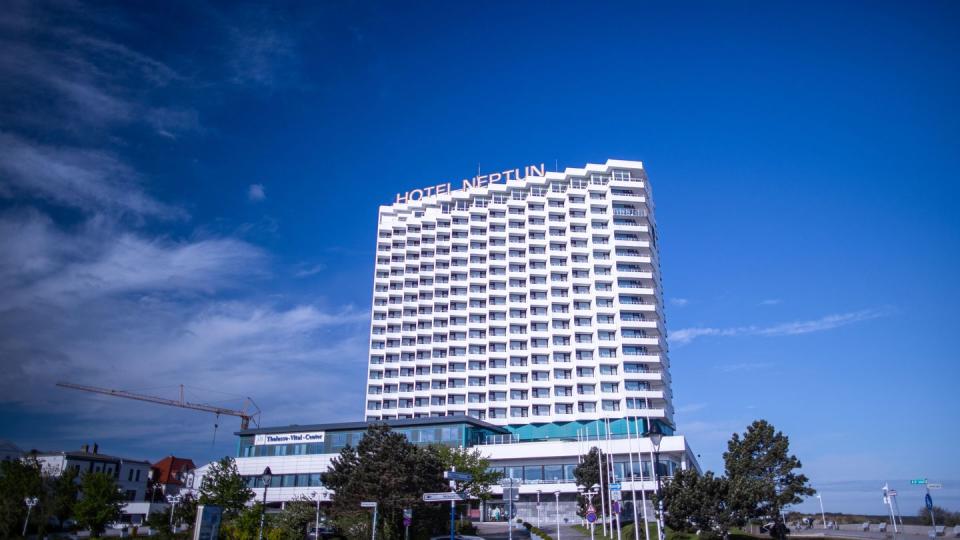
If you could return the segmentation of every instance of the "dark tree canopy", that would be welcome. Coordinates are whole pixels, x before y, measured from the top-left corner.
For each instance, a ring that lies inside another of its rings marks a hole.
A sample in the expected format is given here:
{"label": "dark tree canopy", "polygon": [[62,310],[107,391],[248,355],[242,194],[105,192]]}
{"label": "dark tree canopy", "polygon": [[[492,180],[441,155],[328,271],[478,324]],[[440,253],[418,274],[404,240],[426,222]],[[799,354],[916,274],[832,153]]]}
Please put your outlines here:
{"label": "dark tree canopy", "polygon": [[710,471],[701,476],[695,469],[676,471],[673,478],[664,485],[662,492],[666,525],[674,530],[692,533],[700,532],[700,537],[705,540],[722,538],[726,536],[731,524],[731,517],[727,503],[729,484],[725,478],[717,477]]}
{"label": "dark tree canopy", "polygon": [[330,513],[333,520],[348,538],[369,538],[371,511],[360,507],[361,501],[377,501],[379,508],[378,536],[382,538],[399,538],[403,536],[402,513],[403,508],[413,508],[414,514],[411,536],[417,538],[443,531],[449,510],[448,504],[422,503],[422,494],[426,492],[450,491],[447,482],[443,479],[444,465],[436,451],[410,443],[403,435],[392,432],[387,424],[371,424],[356,447],[348,446],[341,450],[340,455],[332,460],[330,468],[323,475],[323,484],[334,491]]}
{"label": "dark tree canopy", "polygon": [[804,496],[814,495],[815,490],[808,486],[808,478],[796,470],[801,468],[801,461],[789,452],[789,438],[765,420],[757,420],[750,425],[742,436],[735,433],[728,444],[728,451],[724,453],[726,475],[729,481],[729,504],[736,523],[741,524],[752,518],[765,518],[777,524],[771,534],[776,537],[784,538],[786,531],[781,516],[781,511],[785,506],[802,502]]}
{"label": "dark tree canopy", "polygon": [[[574,476],[578,486],[584,486],[587,492],[593,487],[592,486],[600,484],[601,476],[601,471],[607,467],[607,457],[598,447],[592,447],[588,453],[584,455],[581,462],[574,470]],[[598,515],[601,513],[603,505],[598,504],[599,496],[590,501],[587,495],[578,495],[578,514],[582,517],[586,515],[587,508],[590,504],[594,505]]]}
{"label": "dark tree canopy", "polygon": [[24,500],[28,497],[41,497],[43,488],[40,467],[35,461],[26,461],[13,460],[0,462],[0,538],[12,538],[20,535],[27,510]]}

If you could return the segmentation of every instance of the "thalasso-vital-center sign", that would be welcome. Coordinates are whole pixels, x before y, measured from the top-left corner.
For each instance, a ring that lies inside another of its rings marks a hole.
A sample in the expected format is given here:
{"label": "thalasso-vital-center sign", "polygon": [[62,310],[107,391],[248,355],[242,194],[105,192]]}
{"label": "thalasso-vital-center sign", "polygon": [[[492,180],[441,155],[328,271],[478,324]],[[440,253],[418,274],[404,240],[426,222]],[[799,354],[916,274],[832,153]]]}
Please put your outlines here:
{"label": "thalasso-vital-center sign", "polygon": [[[518,168],[485,174],[481,174],[469,179],[463,179],[459,183],[452,181],[396,194],[395,203],[413,202],[429,196],[442,194],[460,190],[465,191],[469,189],[512,180],[518,180],[533,176],[545,176],[545,163],[537,165],[528,165],[522,169]],[[452,185],[460,185],[455,190]]]}
{"label": "thalasso-vital-center sign", "polygon": [[278,434],[256,434],[254,442],[255,445],[270,445],[291,444],[314,443],[324,443],[325,432],[318,432],[284,433]]}

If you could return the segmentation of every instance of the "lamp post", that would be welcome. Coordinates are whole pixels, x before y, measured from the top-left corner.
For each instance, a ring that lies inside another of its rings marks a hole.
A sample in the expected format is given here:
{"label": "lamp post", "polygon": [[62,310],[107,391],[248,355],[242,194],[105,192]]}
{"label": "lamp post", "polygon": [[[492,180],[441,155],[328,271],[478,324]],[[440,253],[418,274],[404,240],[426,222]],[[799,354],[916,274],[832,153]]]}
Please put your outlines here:
{"label": "lamp post", "polygon": [[32,509],[38,502],[38,497],[26,497],[24,501],[28,509],[23,529],[22,536],[26,537],[27,531],[30,515]]}
{"label": "lamp post", "polygon": [[177,503],[181,500],[179,495],[169,495],[165,497],[170,505],[171,503],[170,524],[172,528],[174,525],[174,516]]}
{"label": "lamp post", "polygon": [[316,504],[315,527],[315,540],[320,540],[319,527],[319,522],[320,502],[322,495],[317,492],[312,492],[311,495],[312,497],[316,497]]}
{"label": "lamp post", "polygon": [[265,514],[267,491],[272,479],[272,473],[268,465],[264,470],[261,477],[264,485],[263,496],[263,502],[261,510],[260,523],[258,538],[259,540],[263,540],[263,533]]}
{"label": "lamp post", "polygon": [[556,500],[556,512],[557,534],[557,540],[560,540],[561,536],[560,525],[560,491],[556,490],[554,493]]}
{"label": "lamp post", "polygon": [[821,513],[823,522],[824,529],[828,528],[827,527],[825,517],[824,509],[822,499],[821,493],[817,493],[816,496],[818,498],[821,509]]}
{"label": "lamp post", "polygon": [[658,470],[659,466],[660,445],[663,437],[663,433],[659,423],[653,422],[648,425],[648,429],[643,435],[649,438],[653,447],[654,453],[654,463],[653,470],[656,483],[657,509],[657,514],[658,540],[664,540],[663,523],[663,508],[661,480]]}
{"label": "lamp post", "polygon": [[537,501],[536,505],[537,513],[537,527],[540,528],[541,526],[541,495],[542,491],[538,489],[536,492],[537,494]]}

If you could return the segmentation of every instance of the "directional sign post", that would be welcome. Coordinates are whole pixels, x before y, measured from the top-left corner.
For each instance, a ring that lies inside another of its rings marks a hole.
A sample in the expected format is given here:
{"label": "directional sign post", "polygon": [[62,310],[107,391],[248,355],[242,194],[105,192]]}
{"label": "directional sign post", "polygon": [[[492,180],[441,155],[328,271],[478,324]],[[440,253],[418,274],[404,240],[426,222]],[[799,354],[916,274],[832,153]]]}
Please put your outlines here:
{"label": "directional sign post", "polygon": [[444,478],[448,480],[456,481],[469,482],[474,478],[471,474],[467,473],[452,471],[444,471]]}
{"label": "directional sign post", "polygon": [[924,479],[915,479],[911,480],[911,484],[914,485],[926,485],[927,483],[927,479],[923,478]]}
{"label": "directional sign post", "polygon": [[424,493],[421,499],[425,502],[435,502],[458,501],[465,500],[467,496],[463,493],[451,492],[437,492],[433,493]]}
{"label": "directional sign post", "polygon": [[409,528],[412,523],[413,510],[410,508],[403,508],[403,523],[405,530],[405,540],[409,540]]}
{"label": "directional sign post", "polygon": [[372,540],[376,540],[376,534],[378,514],[378,503],[374,501],[364,501],[359,504],[363,508],[373,508],[373,515]]}
{"label": "directional sign post", "polygon": [[588,508],[586,515],[586,519],[590,525],[591,540],[594,540],[594,524],[597,518],[595,507],[591,504]]}
{"label": "directional sign post", "polygon": [[935,490],[942,489],[943,487],[941,483],[928,483],[927,485],[927,489],[931,490]]}
{"label": "directional sign post", "polygon": [[933,501],[931,495],[927,493],[924,500],[925,501],[925,505],[928,510],[932,511],[934,506]]}

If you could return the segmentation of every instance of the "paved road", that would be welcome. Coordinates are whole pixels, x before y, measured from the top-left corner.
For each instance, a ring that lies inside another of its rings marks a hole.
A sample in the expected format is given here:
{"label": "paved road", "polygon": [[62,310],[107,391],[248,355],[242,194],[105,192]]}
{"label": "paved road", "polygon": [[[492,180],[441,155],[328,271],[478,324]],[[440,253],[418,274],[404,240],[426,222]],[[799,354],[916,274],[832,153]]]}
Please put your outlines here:
{"label": "paved road", "polygon": [[[506,524],[502,523],[478,523],[478,535],[489,540],[501,540],[509,538]],[[589,534],[585,535],[571,526],[565,525],[561,525],[559,540],[589,540]],[[514,529],[513,538],[518,539],[524,539],[531,538],[529,534],[523,527]],[[557,528],[555,524],[551,525],[543,524],[542,529],[552,536],[555,540],[558,538],[557,534]]]}

